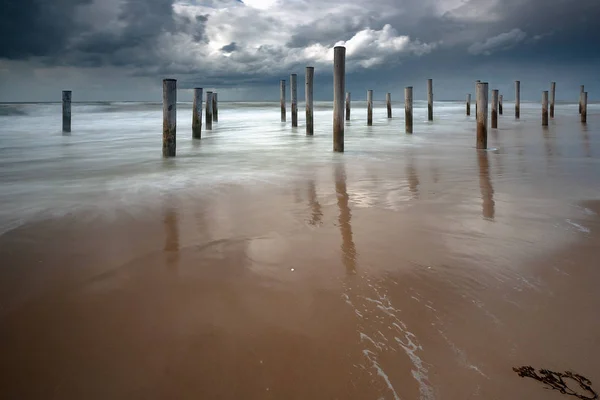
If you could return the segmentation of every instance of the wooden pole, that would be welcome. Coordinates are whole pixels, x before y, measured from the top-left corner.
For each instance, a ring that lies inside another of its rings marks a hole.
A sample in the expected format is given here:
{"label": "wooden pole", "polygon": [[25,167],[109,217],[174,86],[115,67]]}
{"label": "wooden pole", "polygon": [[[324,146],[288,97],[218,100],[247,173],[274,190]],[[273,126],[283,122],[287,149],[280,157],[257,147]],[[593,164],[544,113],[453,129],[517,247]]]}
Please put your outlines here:
{"label": "wooden pole", "polygon": [[405,90],[405,130],[407,134],[413,134],[413,87],[406,87]]}
{"label": "wooden pole", "polygon": [[520,118],[520,81],[515,81],[515,118],[518,119]]}
{"label": "wooden pole", "polygon": [[584,85],[581,85],[580,88],[579,108],[579,114],[583,113],[582,112],[582,101],[584,90]]}
{"label": "wooden pole", "polygon": [[292,123],[292,127],[297,127],[298,125],[297,99],[297,74],[291,74],[290,78],[290,82],[291,90],[290,88],[291,96],[291,109]]}
{"label": "wooden pole", "polygon": [[292,104],[292,127],[298,127],[298,75],[292,74],[290,77],[290,100]]}
{"label": "wooden pole", "polygon": [[176,114],[177,92],[177,81],[174,79],[163,79],[163,140],[162,147],[163,157],[174,157],[176,154]]}
{"label": "wooden pole", "polygon": [[548,126],[548,91],[543,91],[542,98],[542,126]]}
{"label": "wooden pole", "polygon": [[476,92],[475,107],[475,114],[477,119],[477,114],[478,110],[477,107],[478,103],[477,96],[478,96],[477,85],[482,81],[478,80],[476,82],[476,89],[475,94]]}
{"label": "wooden pole", "polygon": [[346,120],[348,121],[350,120],[351,104],[351,92],[346,92],[346,100],[345,104],[346,108]]}
{"label": "wooden pole", "polygon": [[213,102],[212,111],[213,119],[212,117],[213,122],[218,122],[218,94],[217,92],[213,92],[212,97]]}
{"label": "wooden pole", "polygon": [[487,134],[488,112],[488,82],[480,82],[477,86],[477,146],[476,144],[477,149],[487,149]]}
{"label": "wooden pole", "polygon": [[470,116],[471,112],[470,113],[471,99],[471,94],[469,93],[466,98],[466,115],[469,116]]}
{"label": "wooden pole", "polygon": [[373,90],[368,90],[367,93],[367,125],[371,126],[372,125],[373,107]]}
{"label": "wooden pole", "polygon": [[550,99],[550,118],[554,118],[555,100],[555,94],[556,86],[556,82],[551,82]]}
{"label": "wooden pole", "polygon": [[71,132],[71,109],[72,91],[68,90],[62,91],[62,131],[66,133]]}
{"label": "wooden pole", "polygon": [[193,92],[192,122],[192,137],[195,139],[201,139],[202,115],[203,89],[204,88],[195,88]]}
{"label": "wooden pole", "polygon": [[305,93],[306,115],[306,135],[312,136],[314,134],[313,119],[313,89],[314,71],[314,67],[306,67],[305,72]]}
{"label": "wooden pole", "polygon": [[281,122],[286,122],[286,107],[285,94],[286,90],[285,88],[286,84],[286,80],[281,80],[280,83],[280,98],[281,118]]}
{"label": "wooden pole", "polygon": [[427,82],[427,88],[428,108],[428,121],[433,121],[433,94],[432,79],[428,79]]}
{"label": "wooden pole", "polygon": [[497,129],[498,127],[498,102],[499,92],[497,89],[493,89],[495,90],[492,90],[491,115],[491,124],[492,129]]}
{"label": "wooden pole", "polygon": [[499,110],[499,115],[503,115],[503,95],[499,95],[499,104],[498,102]]}
{"label": "wooden pole", "polygon": [[581,112],[581,122],[585,124],[587,123],[587,107],[588,93],[584,91],[581,95],[581,101],[582,105]]}
{"label": "wooden pole", "polygon": [[387,113],[387,117],[388,119],[392,118],[392,112],[391,97],[391,93],[387,93],[386,95]]}
{"label": "wooden pole", "polygon": [[208,130],[212,130],[212,121],[213,113],[212,109],[213,105],[213,101],[212,97],[213,93],[211,91],[207,91],[206,96],[205,116],[206,124],[206,129]]}
{"label": "wooden pole", "polygon": [[334,90],[333,97],[334,102],[333,107],[333,150],[336,152],[344,152],[344,104],[345,82],[345,58],[346,48],[342,46],[335,46],[334,51],[333,80],[333,86]]}

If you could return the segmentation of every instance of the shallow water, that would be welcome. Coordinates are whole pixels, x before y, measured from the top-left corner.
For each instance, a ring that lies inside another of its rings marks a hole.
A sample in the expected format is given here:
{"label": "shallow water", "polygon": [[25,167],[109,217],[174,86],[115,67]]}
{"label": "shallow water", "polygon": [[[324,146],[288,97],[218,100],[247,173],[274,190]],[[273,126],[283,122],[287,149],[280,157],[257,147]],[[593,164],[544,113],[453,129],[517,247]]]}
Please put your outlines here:
{"label": "shallow water", "polygon": [[299,128],[280,123],[277,103],[222,103],[213,131],[203,130],[200,142],[191,140],[191,104],[178,105],[177,158],[161,158],[161,105],[137,103],[73,104],[72,134],[60,133],[60,104],[0,105],[0,233],[0,339],[4,374],[1,384],[13,398],[162,398],[166,397],[283,398],[559,398],[535,382],[518,378],[510,368],[521,365],[576,371],[597,382],[600,326],[595,315],[600,299],[596,292],[600,187],[600,106],[589,105],[587,126],[579,124],[576,104],[559,104],[548,129],[541,128],[539,104],[523,103],[520,121],[512,116],[513,105],[505,103],[498,130],[489,130],[488,151],[475,150],[474,116],[465,117],[463,102],[436,102],[434,123],[427,123],[425,103],[416,102],[414,135],[404,135],[403,104],[394,107],[395,118],[387,121],[384,103],[376,103],[373,127],[366,127],[365,103],[353,102],[352,120],[346,123],[346,153],[332,153],[330,102],[315,106],[315,137],[305,137],[303,105],[299,105]]}

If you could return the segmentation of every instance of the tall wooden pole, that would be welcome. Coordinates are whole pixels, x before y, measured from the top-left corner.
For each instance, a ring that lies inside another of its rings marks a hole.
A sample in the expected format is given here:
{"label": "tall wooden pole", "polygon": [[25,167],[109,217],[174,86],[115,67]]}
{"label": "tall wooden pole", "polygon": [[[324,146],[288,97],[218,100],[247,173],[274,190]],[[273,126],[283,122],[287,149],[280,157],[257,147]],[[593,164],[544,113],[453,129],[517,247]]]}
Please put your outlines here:
{"label": "tall wooden pole", "polygon": [[392,110],[391,97],[391,93],[387,93],[386,96],[387,115],[388,120],[389,119],[392,118]]}
{"label": "tall wooden pole", "polygon": [[466,98],[466,115],[469,116],[470,116],[471,112],[470,113],[471,103],[471,94],[469,93]]}
{"label": "tall wooden pole", "polygon": [[503,95],[499,95],[499,104],[498,102],[499,110],[499,115],[503,115]]}
{"label": "tall wooden pole", "polygon": [[192,137],[195,139],[201,139],[202,117],[203,88],[195,88],[193,92],[192,120]]}
{"label": "tall wooden pole", "polygon": [[584,85],[581,85],[580,88],[579,108],[579,114],[583,113],[582,112],[582,101],[584,90]]}
{"label": "tall wooden pole", "polygon": [[581,114],[581,122],[585,124],[586,122],[587,124],[587,109],[588,93],[584,91],[581,95],[581,107],[582,105]]}
{"label": "tall wooden pole", "polygon": [[177,81],[174,79],[163,79],[163,140],[162,147],[163,157],[174,157],[176,154],[176,114],[177,92]]}
{"label": "tall wooden pole", "polygon": [[213,104],[213,100],[212,98],[213,92],[207,90],[206,95],[205,117],[206,123],[206,130],[212,130],[212,120],[213,114],[212,110]]}
{"label": "tall wooden pole", "polygon": [[346,92],[346,99],[345,103],[346,109],[346,115],[345,113],[346,118],[344,118],[348,121],[350,120],[351,108],[351,92]]}
{"label": "tall wooden pole", "polygon": [[542,98],[542,126],[548,126],[548,91],[543,91]]}
{"label": "tall wooden pole", "polygon": [[556,86],[556,82],[551,82],[550,97],[550,118],[554,118],[555,102],[555,96]]}
{"label": "tall wooden pole", "polygon": [[333,96],[333,150],[336,152],[344,152],[344,104],[345,82],[345,58],[346,48],[342,46],[335,46],[334,51],[333,80],[333,87],[334,91]]}
{"label": "tall wooden pole", "polygon": [[413,87],[406,87],[405,90],[405,130],[407,134],[413,134]]}
{"label": "tall wooden pole", "polygon": [[518,119],[520,118],[520,81],[515,81],[515,118]]}
{"label": "tall wooden pole", "polygon": [[367,125],[371,126],[372,125],[373,115],[373,90],[368,90],[367,93]]}
{"label": "tall wooden pole", "polygon": [[213,122],[218,122],[218,94],[217,92],[213,92],[212,97],[213,103],[212,108]]}
{"label": "tall wooden pole", "polygon": [[286,92],[286,81],[281,79],[280,84],[280,98],[281,118],[281,122],[286,122],[286,102],[285,98]]}
{"label": "tall wooden pole", "polygon": [[497,89],[493,89],[495,90],[492,90],[491,115],[491,124],[492,129],[497,129],[498,127],[498,104],[499,92]]}
{"label": "tall wooden pole", "polygon": [[313,89],[314,71],[314,67],[306,67],[305,72],[305,94],[306,116],[306,135],[312,136],[314,134],[313,119]]}
{"label": "tall wooden pole", "polygon": [[480,82],[477,86],[477,141],[476,145],[477,149],[487,149],[487,135],[488,113],[488,82]]}
{"label": "tall wooden pole", "polygon": [[292,127],[298,127],[298,121],[297,98],[297,74],[291,74],[290,78],[291,94],[291,105],[292,123]]}
{"label": "tall wooden pole", "polygon": [[68,90],[62,91],[62,131],[66,133],[71,132],[71,111],[72,91]]}
{"label": "tall wooden pole", "polygon": [[427,88],[428,108],[428,121],[433,121],[433,92],[432,79],[428,79],[427,82]]}

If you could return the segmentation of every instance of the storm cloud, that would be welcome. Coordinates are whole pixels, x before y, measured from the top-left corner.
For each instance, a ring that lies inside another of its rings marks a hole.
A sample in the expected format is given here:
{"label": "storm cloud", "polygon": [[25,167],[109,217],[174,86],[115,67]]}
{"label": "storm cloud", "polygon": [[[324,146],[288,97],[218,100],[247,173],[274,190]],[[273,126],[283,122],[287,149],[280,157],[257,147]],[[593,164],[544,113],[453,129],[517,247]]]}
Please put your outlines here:
{"label": "storm cloud", "polygon": [[47,78],[96,81],[113,76],[114,86],[132,85],[131,94],[141,82],[158,82],[165,77],[177,77],[182,88],[198,85],[237,87],[238,93],[288,76],[292,70],[301,74],[305,65],[316,66],[317,78],[325,82],[330,75],[333,46],[347,46],[347,69],[349,86],[371,83],[376,89],[384,85],[400,86],[408,79],[422,80],[428,77],[454,76],[453,82],[478,80],[485,70],[488,75],[502,76],[522,70],[524,75],[541,66],[552,69],[544,79],[559,79],[569,65],[576,71],[586,71],[600,66],[600,46],[596,43],[600,30],[594,19],[600,16],[600,0],[384,0],[373,2],[357,0],[62,0],[11,0],[3,2],[0,14],[0,83],[3,100],[9,100],[14,89],[34,79],[41,86]]}

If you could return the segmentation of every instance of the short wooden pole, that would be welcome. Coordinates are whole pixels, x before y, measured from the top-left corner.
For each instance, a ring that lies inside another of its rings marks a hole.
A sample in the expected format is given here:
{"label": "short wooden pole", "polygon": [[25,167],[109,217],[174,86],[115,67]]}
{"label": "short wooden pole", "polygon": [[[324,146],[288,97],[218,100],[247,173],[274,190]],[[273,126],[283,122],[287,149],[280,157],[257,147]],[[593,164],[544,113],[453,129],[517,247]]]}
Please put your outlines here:
{"label": "short wooden pole", "polygon": [[405,90],[405,130],[407,134],[413,134],[413,87],[406,87]]}
{"label": "short wooden pole", "polygon": [[192,137],[195,139],[201,139],[202,115],[203,89],[204,88],[195,88],[193,91],[193,96],[192,119]]}
{"label": "short wooden pole", "polygon": [[351,106],[351,92],[346,92],[346,100],[345,104],[346,108],[346,120],[348,121],[350,120]]}
{"label": "short wooden pole", "polygon": [[498,102],[499,110],[499,115],[503,115],[503,95],[499,95],[499,104]]}
{"label": "short wooden pole", "polygon": [[367,93],[367,125],[371,126],[372,125],[373,115],[373,90],[368,90]]}
{"label": "short wooden pole", "polygon": [[285,101],[286,95],[286,90],[285,85],[286,87],[286,81],[281,79],[280,84],[280,98],[281,118],[281,122],[286,122],[286,99]]}
{"label": "short wooden pole", "polygon": [[583,92],[581,96],[582,109],[581,114],[581,122],[585,124],[586,122],[587,124],[587,106],[588,94],[587,92]]}
{"label": "short wooden pole", "polygon": [[305,93],[306,115],[306,135],[312,136],[314,134],[313,119],[313,89],[314,71],[314,67],[306,67],[305,72]]}
{"label": "short wooden pole", "polygon": [[392,118],[392,110],[391,97],[391,93],[387,93],[386,96],[387,113],[387,117],[388,119]]}
{"label": "short wooden pole", "polygon": [[345,82],[345,58],[346,48],[342,46],[335,46],[334,51],[333,80],[333,86],[334,90],[333,97],[334,102],[333,107],[333,150],[336,152],[344,152],[344,104]]}
{"label": "short wooden pole", "polygon": [[470,110],[471,106],[471,94],[467,94],[466,101],[466,115],[469,116],[470,116],[471,112]]}
{"label": "short wooden pole", "polygon": [[548,126],[548,91],[543,91],[542,98],[542,126]]}
{"label": "short wooden pole", "polygon": [[297,127],[298,125],[297,99],[297,74],[291,74],[290,78],[290,82],[291,90],[290,88],[291,96],[291,109],[292,123],[292,127]]}
{"label": "short wooden pole", "polygon": [[206,124],[206,130],[212,130],[212,123],[213,111],[212,113],[213,101],[212,97],[213,93],[211,91],[207,91],[206,96],[205,116]]}
{"label": "short wooden pole", "polygon": [[62,131],[67,133],[71,131],[71,109],[72,91],[68,90],[62,91]]}
{"label": "short wooden pole", "polygon": [[427,82],[427,88],[428,108],[428,121],[433,121],[433,92],[432,79],[428,79]]}
{"label": "short wooden pole", "polygon": [[518,119],[520,118],[520,81],[515,81],[515,118]]}
{"label": "short wooden pole", "polygon": [[556,82],[551,82],[550,99],[550,118],[554,118],[555,100],[555,94],[556,86]]}
{"label": "short wooden pole", "polygon": [[580,88],[579,108],[579,114],[583,113],[582,112],[582,101],[584,90],[584,85],[581,85]]}
{"label": "short wooden pole", "polygon": [[498,108],[499,96],[499,92],[497,89],[493,89],[495,90],[492,90],[491,115],[491,124],[492,129],[497,129],[498,127]]}
{"label": "short wooden pole", "polygon": [[163,157],[174,157],[176,154],[176,114],[177,92],[177,81],[174,79],[163,79],[163,140],[162,147]]}
{"label": "short wooden pole", "polygon": [[476,144],[477,149],[487,149],[487,134],[488,112],[488,82],[480,82],[477,86],[477,146]]}
{"label": "short wooden pole", "polygon": [[218,94],[217,92],[213,92],[212,96],[213,104],[212,112],[213,118],[213,122],[218,122]]}

